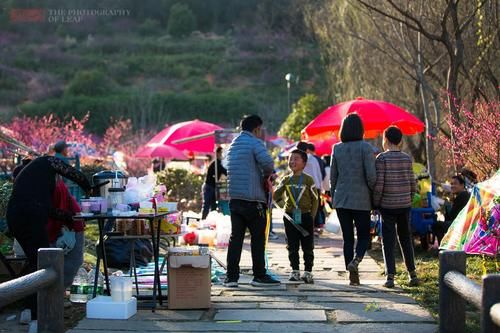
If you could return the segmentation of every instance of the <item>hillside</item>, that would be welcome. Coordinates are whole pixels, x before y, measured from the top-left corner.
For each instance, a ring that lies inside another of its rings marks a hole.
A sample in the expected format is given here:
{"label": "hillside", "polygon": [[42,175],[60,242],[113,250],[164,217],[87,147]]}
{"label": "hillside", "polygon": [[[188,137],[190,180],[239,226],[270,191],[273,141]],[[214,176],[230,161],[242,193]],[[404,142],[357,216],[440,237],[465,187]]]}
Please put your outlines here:
{"label": "hillside", "polygon": [[53,113],[63,117],[71,115],[81,118],[89,111],[88,129],[95,133],[102,133],[111,118],[131,118],[136,128],[157,129],[167,123],[198,118],[234,126],[244,113],[258,113],[265,116],[269,128],[276,131],[288,113],[285,74],[291,71],[301,79],[290,88],[293,102],[305,93],[322,91],[325,83],[318,51],[314,44],[281,29],[236,27],[223,34],[195,31],[185,38],[174,38],[168,35],[165,28],[150,18],[141,23],[133,20],[114,18],[113,24],[78,27],[67,25],[38,29],[36,23],[9,25],[0,32],[0,109],[4,121],[15,115],[33,116]]}

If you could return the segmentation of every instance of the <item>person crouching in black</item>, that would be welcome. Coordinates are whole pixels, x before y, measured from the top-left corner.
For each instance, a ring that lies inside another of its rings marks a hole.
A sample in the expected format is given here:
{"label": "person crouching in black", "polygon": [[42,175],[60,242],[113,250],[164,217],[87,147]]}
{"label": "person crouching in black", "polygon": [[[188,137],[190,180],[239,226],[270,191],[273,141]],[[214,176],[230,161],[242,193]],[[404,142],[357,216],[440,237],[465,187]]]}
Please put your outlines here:
{"label": "person crouching in black", "polygon": [[[22,271],[23,275],[37,271],[37,257],[39,248],[49,248],[47,225],[49,217],[59,220],[65,221],[70,224],[74,221],[70,212],[54,208],[51,203],[53,193],[55,189],[56,175],[61,175],[75,182],[88,194],[91,190],[91,186],[85,175],[60,159],[52,156],[42,156],[27,164],[17,176],[13,185],[13,190],[8,204],[6,217],[9,229],[23,249],[27,258],[28,264]],[[32,319],[36,319],[37,297],[36,293],[26,298],[26,305],[31,311]]]}

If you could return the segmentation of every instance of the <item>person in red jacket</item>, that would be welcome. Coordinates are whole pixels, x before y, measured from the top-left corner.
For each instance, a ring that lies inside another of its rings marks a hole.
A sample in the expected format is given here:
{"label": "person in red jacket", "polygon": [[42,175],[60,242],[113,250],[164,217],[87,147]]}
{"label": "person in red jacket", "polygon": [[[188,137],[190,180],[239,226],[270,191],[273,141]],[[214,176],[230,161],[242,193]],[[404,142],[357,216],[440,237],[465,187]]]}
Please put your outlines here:
{"label": "person in red jacket", "polygon": [[[84,230],[85,225],[83,220],[75,220],[70,223],[66,221],[50,217],[49,216],[47,227],[49,242],[51,246],[56,247],[56,242],[59,236],[61,235],[63,226],[75,233],[75,245],[69,252],[65,253],[64,260],[64,287],[66,288],[70,287],[74,278],[83,262]],[[64,181],[60,176],[58,178],[52,197],[52,203],[53,207],[66,211],[70,214],[74,215],[82,211],[75,198],[71,195]]]}

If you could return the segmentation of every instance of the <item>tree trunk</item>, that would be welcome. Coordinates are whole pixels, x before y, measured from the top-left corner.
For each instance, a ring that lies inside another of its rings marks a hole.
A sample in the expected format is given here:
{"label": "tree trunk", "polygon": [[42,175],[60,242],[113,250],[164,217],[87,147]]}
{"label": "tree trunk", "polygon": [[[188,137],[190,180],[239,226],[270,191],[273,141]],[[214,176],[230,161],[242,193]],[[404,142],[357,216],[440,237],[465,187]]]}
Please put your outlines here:
{"label": "tree trunk", "polygon": [[426,132],[425,139],[426,148],[427,168],[431,179],[435,179],[435,156],[434,147],[433,143],[436,136],[436,132],[435,128],[429,108],[429,106],[427,94],[427,90],[424,83],[423,61],[422,57],[421,40],[421,34],[422,33],[418,32],[417,37],[417,77],[419,81],[419,87],[425,119]]}

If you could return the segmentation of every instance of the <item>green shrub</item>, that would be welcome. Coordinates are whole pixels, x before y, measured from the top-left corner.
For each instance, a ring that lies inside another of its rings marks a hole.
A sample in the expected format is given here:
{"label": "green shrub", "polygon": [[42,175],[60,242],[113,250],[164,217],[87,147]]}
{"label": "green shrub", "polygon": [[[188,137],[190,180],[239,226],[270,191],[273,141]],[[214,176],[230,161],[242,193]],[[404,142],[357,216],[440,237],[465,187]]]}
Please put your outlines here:
{"label": "green shrub", "polygon": [[178,3],[171,7],[170,12],[169,19],[168,17],[167,33],[176,38],[184,37],[189,35],[193,31],[196,29],[196,21],[195,17],[193,13],[187,5]]}
{"label": "green shrub", "polygon": [[157,182],[160,183],[165,184],[167,187],[168,196],[170,201],[178,201],[185,199],[188,201],[200,201],[201,197],[201,190],[204,180],[203,176],[191,173],[184,169],[174,169],[170,168],[156,173],[157,177]]}
{"label": "green shrub", "polygon": [[9,201],[12,191],[13,183],[10,181],[5,181],[0,187],[0,219],[4,219],[6,215],[8,201]]}
{"label": "green shrub", "polygon": [[66,93],[70,95],[97,96],[107,95],[114,90],[114,84],[110,78],[100,71],[96,70],[91,70],[89,71],[82,71],[78,72],[68,86]]}
{"label": "green shrub", "polygon": [[301,136],[301,130],[313,119],[324,110],[325,104],[318,96],[311,94],[306,94],[295,104],[293,106],[293,110],[282,125],[278,133],[281,136],[296,140],[300,140]]}
{"label": "green shrub", "polygon": [[138,30],[139,34],[144,36],[158,33],[160,29],[160,23],[156,20],[148,18],[138,27]]}

